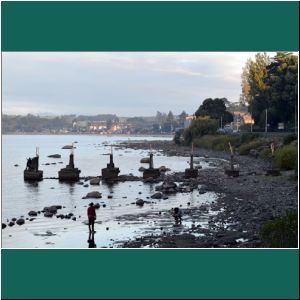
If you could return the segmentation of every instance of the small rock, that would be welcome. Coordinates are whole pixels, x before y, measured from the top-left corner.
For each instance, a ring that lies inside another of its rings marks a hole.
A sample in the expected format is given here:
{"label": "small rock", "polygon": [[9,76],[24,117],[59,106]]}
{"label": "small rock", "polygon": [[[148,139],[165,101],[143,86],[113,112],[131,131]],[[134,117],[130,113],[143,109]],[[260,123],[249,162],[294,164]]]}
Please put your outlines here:
{"label": "small rock", "polygon": [[11,221],[10,221],[8,225],[9,226],[11,227],[15,225],[15,223]]}
{"label": "small rock", "polygon": [[61,158],[61,155],[59,154],[55,154],[51,155],[48,155],[49,158]]}
{"label": "small rock", "polygon": [[100,177],[96,177],[91,179],[90,180],[90,184],[93,185],[99,185],[100,183]]}
{"label": "small rock", "polygon": [[75,221],[76,221],[76,217],[73,217],[72,220]]}
{"label": "small rock", "polygon": [[143,199],[138,199],[135,204],[138,206],[143,206],[145,202]]}
{"label": "small rock", "polygon": [[16,164],[13,166],[17,167],[20,165]]}
{"label": "small rock", "polygon": [[35,211],[29,211],[28,215],[31,216],[37,216],[37,212]]}
{"label": "small rock", "polygon": [[16,224],[21,225],[23,225],[25,222],[26,221],[22,218],[18,219],[16,222]]}
{"label": "small rock", "polygon": [[94,191],[89,193],[84,197],[83,198],[83,199],[94,198],[102,198],[101,192],[100,194],[98,191]]}
{"label": "small rock", "polygon": [[2,229],[5,229],[7,226],[5,223],[2,223]]}
{"label": "small rock", "polygon": [[49,212],[45,212],[44,215],[44,217],[53,217],[53,213]]}
{"label": "small rock", "polygon": [[154,194],[150,197],[153,199],[161,199],[163,195],[161,194],[163,193],[158,192]]}
{"label": "small rock", "polygon": [[113,198],[112,195],[108,195],[107,197],[108,199],[112,199]]}

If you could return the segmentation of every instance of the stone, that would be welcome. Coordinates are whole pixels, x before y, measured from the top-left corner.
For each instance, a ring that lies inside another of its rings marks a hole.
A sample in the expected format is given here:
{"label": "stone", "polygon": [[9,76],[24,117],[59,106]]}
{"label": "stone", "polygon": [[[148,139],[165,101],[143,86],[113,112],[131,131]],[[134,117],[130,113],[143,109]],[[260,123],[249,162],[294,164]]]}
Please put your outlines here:
{"label": "stone", "polygon": [[107,196],[108,199],[112,199],[114,197],[110,195]]}
{"label": "stone", "polygon": [[139,199],[134,203],[138,206],[143,206],[145,202],[143,199]]}
{"label": "stone", "polygon": [[88,187],[89,185],[88,184],[84,184],[83,187]]}
{"label": "stone", "polygon": [[12,220],[14,223],[17,219],[16,218],[12,218]]}
{"label": "stone", "polygon": [[77,148],[72,145],[66,145],[61,148],[63,149],[74,149]]}
{"label": "stone", "polygon": [[54,214],[58,213],[57,212],[57,209],[55,205],[54,206],[46,207],[44,207],[44,212],[48,212]]}
{"label": "stone", "polygon": [[44,213],[44,217],[53,217],[53,213],[47,211]]}
{"label": "stone", "polygon": [[90,192],[84,197],[83,198],[83,199],[96,198],[96,199],[98,198],[102,198],[102,197],[101,193],[97,191],[92,191],[94,192]]}
{"label": "stone", "polygon": [[29,211],[28,215],[31,216],[37,216],[37,212],[35,211]]}
{"label": "stone", "polygon": [[73,217],[72,220],[75,221],[76,221],[76,217]]}
{"label": "stone", "polygon": [[141,166],[138,170],[141,172],[142,172],[146,169],[145,168]]}
{"label": "stone", "polygon": [[161,199],[163,195],[161,194],[163,193],[158,192],[154,194],[150,197],[153,199]]}
{"label": "stone", "polygon": [[61,155],[59,154],[55,154],[51,155],[48,155],[49,158],[61,158]]}
{"label": "stone", "polygon": [[97,203],[94,205],[95,209],[99,209],[100,208],[100,204],[98,203]]}
{"label": "stone", "polygon": [[10,221],[8,225],[9,226],[11,227],[15,225],[15,223],[11,221]]}
{"label": "stone", "polygon": [[96,177],[91,179],[90,180],[90,184],[93,185],[99,185],[100,183],[100,177]]}
{"label": "stone", "polygon": [[22,218],[18,219],[16,222],[16,224],[21,225],[23,225],[25,222],[26,221]]}
{"label": "stone", "polygon": [[17,167],[20,165],[16,164],[13,166]]}
{"label": "stone", "polygon": [[5,223],[2,223],[2,229],[5,229],[7,226]]}

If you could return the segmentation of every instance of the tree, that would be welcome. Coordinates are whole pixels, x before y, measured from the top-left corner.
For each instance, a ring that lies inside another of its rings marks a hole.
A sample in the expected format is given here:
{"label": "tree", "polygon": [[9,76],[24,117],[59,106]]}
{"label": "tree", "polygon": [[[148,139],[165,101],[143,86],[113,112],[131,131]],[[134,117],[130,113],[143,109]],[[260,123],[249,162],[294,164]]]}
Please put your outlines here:
{"label": "tree", "polygon": [[219,120],[222,118],[223,123],[228,123],[233,121],[233,117],[231,113],[226,110],[225,102],[228,101],[226,98],[219,98],[211,99],[213,98],[209,98],[204,100],[202,104],[195,113],[195,116],[199,117],[200,116],[208,116],[213,119],[217,119]]}

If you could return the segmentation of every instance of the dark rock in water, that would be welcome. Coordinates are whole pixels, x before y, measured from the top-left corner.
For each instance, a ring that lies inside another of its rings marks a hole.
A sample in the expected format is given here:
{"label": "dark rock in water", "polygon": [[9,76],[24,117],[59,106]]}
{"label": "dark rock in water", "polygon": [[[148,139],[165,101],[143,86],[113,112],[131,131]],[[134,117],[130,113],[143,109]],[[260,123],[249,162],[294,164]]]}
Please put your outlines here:
{"label": "dark rock in water", "polygon": [[53,213],[47,211],[44,213],[44,217],[53,217]]}
{"label": "dark rock in water", "polygon": [[70,219],[72,217],[68,215],[63,216],[67,219]]}
{"label": "dark rock in water", "polygon": [[107,232],[109,229],[109,227],[106,227]]}
{"label": "dark rock in water", "polygon": [[143,199],[138,199],[135,204],[138,206],[143,206],[145,202]]}
{"label": "dark rock in water", "polygon": [[160,172],[166,172],[172,170],[164,166],[161,166],[159,169]]}
{"label": "dark rock in water", "polygon": [[66,145],[61,148],[63,149],[74,149],[77,148],[72,145]]}
{"label": "dark rock in water", "polygon": [[153,199],[161,199],[162,197],[162,193],[158,192],[154,194],[150,197]]}
{"label": "dark rock in water", "polygon": [[5,229],[7,226],[5,223],[2,223],[2,229]]}
{"label": "dark rock in water", "polygon": [[96,177],[91,179],[90,180],[90,184],[93,185],[99,185],[100,183],[100,177]]}
{"label": "dark rock in water", "polygon": [[140,194],[142,194],[142,192],[137,193]]}
{"label": "dark rock in water", "polygon": [[106,204],[103,204],[103,208],[107,207],[106,206]]}
{"label": "dark rock in water", "polygon": [[98,191],[94,191],[89,193],[84,197],[82,199],[97,198],[102,198],[101,192],[100,194]]}
{"label": "dark rock in water", "polygon": [[187,202],[188,207],[191,203],[189,202]]}
{"label": "dark rock in water", "polygon": [[75,221],[76,221],[76,217],[73,217],[72,220]]}
{"label": "dark rock in water", "polygon": [[61,215],[60,218],[63,219],[66,217],[63,215]]}
{"label": "dark rock in water", "polygon": [[16,222],[16,224],[21,225],[23,225],[25,222],[26,221],[22,218],[18,219]]}
{"label": "dark rock in water", "polygon": [[26,218],[26,220],[29,220],[29,218]]}
{"label": "dark rock in water", "polygon": [[55,205],[53,206],[57,208],[55,209],[62,209],[62,206],[60,205]]}
{"label": "dark rock in water", "polygon": [[162,196],[164,197],[161,199],[166,200],[168,199],[168,196]]}
{"label": "dark rock in water", "polygon": [[44,207],[43,211],[46,212],[53,213],[51,214],[56,214],[57,212],[57,208],[54,204],[54,206],[46,207]]}
{"label": "dark rock in water", "polygon": [[67,215],[71,217],[75,215],[73,213],[69,213],[69,214]]}
{"label": "dark rock in water", "polygon": [[9,226],[11,227],[15,225],[15,223],[11,221],[10,221],[8,225]]}
{"label": "dark rock in water", "polygon": [[35,218],[30,218],[29,221],[31,221],[35,220]]}
{"label": "dark rock in water", "polygon": [[95,209],[99,209],[100,208],[100,204],[98,203],[97,203],[94,205]]}
{"label": "dark rock in water", "polygon": [[88,187],[89,185],[88,184],[84,184],[83,187]]}
{"label": "dark rock in water", "polygon": [[50,165],[50,163],[45,163],[45,165]]}
{"label": "dark rock in water", "polygon": [[14,223],[17,219],[16,218],[12,218],[12,220]]}
{"label": "dark rock in water", "polygon": [[76,184],[80,185],[84,185],[84,182],[79,182]]}
{"label": "dark rock in water", "polygon": [[112,199],[113,197],[110,195],[107,196],[108,199]]}
{"label": "dark rock in water", "polygon": [[61,155],[59,154],[52,154],[54,155],[50,155],[47,157],[52,158],[61,158]]}
{"label": "dark rock in water", "polygon": [[141,172],[145,171],[145,168],[144,167],[141,167],[137,170]]}
{"label": "dark rock in water", "polygon": [[16,164],[13,166],[17,167],[20,165]]}
{"label": "dark rock in water", "polygon": [[31,216],[37,216],[37,212],[35,211],[29,211],[28,215]]}

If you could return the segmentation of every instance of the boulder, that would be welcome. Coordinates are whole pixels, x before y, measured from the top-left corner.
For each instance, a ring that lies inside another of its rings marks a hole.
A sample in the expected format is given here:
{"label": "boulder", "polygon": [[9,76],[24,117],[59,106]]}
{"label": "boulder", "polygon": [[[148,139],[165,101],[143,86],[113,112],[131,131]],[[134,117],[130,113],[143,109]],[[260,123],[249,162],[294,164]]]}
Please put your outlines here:
{"label": "boulder", "polygon": [[61,158],[61,155],[59,154],[55,154],[51,155],[48,155],[49,158]]}
{"label": "boulder", "polygon": [[83,198],[83,199],[96,198],[96,199],[98,198],[102,198],[102,197],[101,193],[97,191],[94,191],[89,193],[84,197]]}
{"label": "boulder", "polygon": [[53,217],[53,213],[46,211],[44,214],[45,217]]}
{"label": "boulder", "polygon": [[91,179],[90,180],[90,184],[93,185],[99,185],[100,183],[100,177],[96,177]]}
{"label": "boulder", "polygon": [[63,149],[74,149],[77,147],[73,147],[73,145],[66,145],[61,148]]}
{"label": "boulder", "polygon": [[26,221],[22,218],[18,219],[16,222],[16,224],[21,225],[23,225],[25,222]]}
{"label": "boulder", "polygon": [[54,204],[54,206],[46,207],[44,207],[43,211],[46,212],[48,212],[52,214],[56,214],[57,212],[57,208]]}
{"label": "boulder", "polygon": [[138,206],[143,206],[145,202],[143,199],[138,199],[135,204]]}
{"label": "boulder", "polygon": [[153,199],[161,199],[163,197],[162,193],[158,192],[154,194],[150,197]]}
{"label": "boulder", "polygon": [[2,223],[2,229],[5,229],[7,226],[5,223]]}
{"label": "boulder", "polygon": [[35,211],[29,211],[28,215],[31,216],[37,216],[37,212]]}

